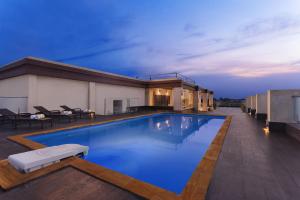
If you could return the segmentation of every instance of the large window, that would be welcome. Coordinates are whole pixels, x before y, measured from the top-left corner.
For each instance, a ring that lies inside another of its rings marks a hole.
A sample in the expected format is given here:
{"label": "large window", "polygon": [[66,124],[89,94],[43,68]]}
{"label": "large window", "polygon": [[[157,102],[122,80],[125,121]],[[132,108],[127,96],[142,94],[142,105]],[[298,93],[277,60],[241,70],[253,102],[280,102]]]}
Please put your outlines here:
{"label": "large window", "polygon": [[150,92],[150,105],[157,106],[172,106],[172,90],[170,89],[156,88],[152,88]]}
{"label": "large window", "polygon": [[183,109],[189,109],[193,108],[193,102],[194,98],[193,97],[193,91],[186,89],[183,90],[182,99],[182,103]]}

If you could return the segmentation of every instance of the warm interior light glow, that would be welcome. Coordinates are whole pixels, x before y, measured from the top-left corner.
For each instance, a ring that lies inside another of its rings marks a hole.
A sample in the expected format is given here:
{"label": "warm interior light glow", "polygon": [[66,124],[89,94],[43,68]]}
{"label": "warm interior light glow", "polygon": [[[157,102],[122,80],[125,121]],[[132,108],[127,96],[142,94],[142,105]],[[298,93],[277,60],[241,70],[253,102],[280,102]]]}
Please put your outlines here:
{"label": "warm interior light glow", "polygon": [[268,127],[264,127],[266,128],[263,128],[264,134],[267,136],[269,136],[270,132]]}
{"label": "warm interior light glow", "polygon": [[159,130],[161,127],[161,125],[159,121],[156,125],[156,126]]}

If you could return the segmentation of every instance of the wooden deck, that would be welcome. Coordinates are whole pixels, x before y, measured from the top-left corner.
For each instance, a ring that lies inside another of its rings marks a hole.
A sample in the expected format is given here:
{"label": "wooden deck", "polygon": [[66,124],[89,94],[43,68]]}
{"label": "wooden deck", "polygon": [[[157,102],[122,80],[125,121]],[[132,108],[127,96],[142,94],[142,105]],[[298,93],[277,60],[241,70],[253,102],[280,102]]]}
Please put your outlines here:
{"label": "wooden deck", "polygon": [[220,154],[206,198],[209,200],[274,200],[300,200],[300,142],[289,136],[289,134],[281,133],[275,133],[265,134],[263,130],[265,124],[256,120],[245,113],[242,113],[240,109],[230,108],[220,108],[216,113],[231,114],[233,118]]}
{"label": "wooden deck", "polygon": [[60,162],[41,169],[28,174],[18,172],[15,168],[10,165],[7,160],[1,160],[0,163],[0,185],[3,189],[7,190],[17,186],[23,184],[40,177],[56,171],[66,167],[70,166],[70,163],[76,158],[69,158]]}

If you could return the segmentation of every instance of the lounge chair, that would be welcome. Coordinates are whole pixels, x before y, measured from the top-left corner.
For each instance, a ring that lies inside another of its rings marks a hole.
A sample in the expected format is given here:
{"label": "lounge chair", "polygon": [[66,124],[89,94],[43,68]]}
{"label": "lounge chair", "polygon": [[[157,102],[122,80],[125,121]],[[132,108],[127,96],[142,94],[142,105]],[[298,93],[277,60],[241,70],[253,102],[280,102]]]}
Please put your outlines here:
{"label": "lounge chair", "polygon": [[8,119],[14,119],[20,116],[27,116],[27,117],[31,115],[31,113],[18,113],[20,114],[15,113],[12,111],[6,108],[1,108],[0,111],[0,115],[5,118]]}
{"label": "lounge chair", "polygon": [[43,128],[45,122],[49,122],[51,124],[51,128],[53,126],[53,122],[51,118],[45,118],[47,117],[39,118],[31,118],[32,114],[30,113],[21,113],[17,114],[10,110],[5,108],[1,108],[3,109],[0,109],[0,114],[3,120],[3,121],[7,120],[12,122],[12,125],[16,128],[17,128],[18,124],[24,122],[29,124],[30,127],[33,121],[34,122],[40,122],[41,126],[41,128]]}
{"label": "lounge chair", "polygon": [[42,106],[35,106],[33,107],[40,112],[37,113],[41,113],[45,115],[46,117],[57,118],[60,120],[60,119],[64,118],[69,120],[70,123],[73,118],[76,122],[76,119],[77,121],[76,114],[70,113],[72,114],[67,114],[60,112],[62,111],[56,110],[51,110],[51,111],[47,109]]}
{"label": "lounge chair", "polygon": [[16,119],[21,117],[28,118],[30,115],[30,113],[23,113],[17,114],[6,108],[1,108],[0,110],[1,120],[3,124],[7,121],[11,122],[14,127],[15,125]]}
{"label": "lounge chair", "polygon": [[60,107],[66,111],[70,111],[75,114],[79,116],[81,119],[84,116],[86,116],[90,118],[95,117],[96,117],[95,112],[91,111],[85,111],[79,108],[71,108],[65,105],[61,105]]}
{"label": "lounge chair", "polygon": [[82,155],[86,155],[88,151],[89,146],[84,146],[77,144],[65,144],[63,145],[54,146],[26,152],[12,155],[11,154],[8,158],[8,162],[19,171],[21,172],[28,173],[39,169],[58,162],[63,159],[74,156]]}

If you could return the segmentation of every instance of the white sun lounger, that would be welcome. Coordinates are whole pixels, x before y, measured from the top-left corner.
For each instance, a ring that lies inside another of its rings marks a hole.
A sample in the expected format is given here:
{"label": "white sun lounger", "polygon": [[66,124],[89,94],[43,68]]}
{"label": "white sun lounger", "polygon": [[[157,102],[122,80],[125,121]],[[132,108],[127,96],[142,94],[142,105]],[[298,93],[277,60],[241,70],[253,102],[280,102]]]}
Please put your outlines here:
{"label": "white sun lounger", "polygon": [[58,162],[62,159],[78,155],[86,155],[88,151],[88,146],[84,146],[76,144],[63,144],[65,145],[54,146],[22,153],[11,155],[8,158],[8,162],[13,166],[19,171],[27,173],[34,171],[41,168]]}

